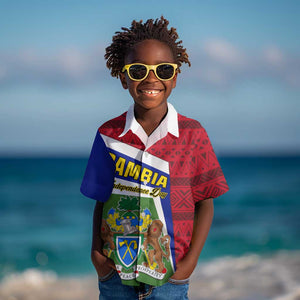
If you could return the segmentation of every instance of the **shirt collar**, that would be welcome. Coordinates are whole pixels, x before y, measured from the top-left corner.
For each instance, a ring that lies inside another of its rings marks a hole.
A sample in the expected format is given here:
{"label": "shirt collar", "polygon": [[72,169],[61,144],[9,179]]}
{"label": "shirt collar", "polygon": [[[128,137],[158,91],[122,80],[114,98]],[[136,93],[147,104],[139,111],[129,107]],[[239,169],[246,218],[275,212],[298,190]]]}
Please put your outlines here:
{"label": "shirt collar", "polygon": [[[178,114],[173,105],[169,103],[168,104],[168,112],[165,118],[164,122],[163,122],[158,126],[163,126],[167,125],[166,132],[168,132],[178,138],[179,137],[178,118]],[[138,132],[142,129],[141,125],[136,121],[134,114],[134,104],[129,107],[129,108],[126,115],[126,121],[125,126],[123,132],[118,136],[120,137],[124,136],[130,129],[135,134]]]}

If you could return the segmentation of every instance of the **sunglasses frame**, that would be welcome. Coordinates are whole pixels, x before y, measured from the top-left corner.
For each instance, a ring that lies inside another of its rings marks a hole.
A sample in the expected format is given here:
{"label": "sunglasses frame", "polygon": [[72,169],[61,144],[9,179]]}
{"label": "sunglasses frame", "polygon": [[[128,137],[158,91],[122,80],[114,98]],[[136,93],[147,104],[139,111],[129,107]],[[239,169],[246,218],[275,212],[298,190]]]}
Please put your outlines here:
{"label": "sunglasses frame", "polygon": [[[154,73],[157,78],[162,81],[167,81],[173,79],[176,73],[177,73],[178,65],[174,63],[162,63],[155,65],[148,65],[140,63],[131,63],[133,64],[128,64],[123,67],[122,72],[122,73],[126,71],[130,79],[134,81],[142,81],[146,78],[148,77],[150,71],[153,70]],[[162,65],[169,65],[173,66],[174,70],[172,77],[167,79],[163,79],[158,76],[156,72],[156,69]],[[146,67],[147,71],[145,76],[144,77],[140,79],[136,79],[131,76],[129,71],[128,71],[131,66],[133,66],[134,65],[141,65],[145,67]]]}

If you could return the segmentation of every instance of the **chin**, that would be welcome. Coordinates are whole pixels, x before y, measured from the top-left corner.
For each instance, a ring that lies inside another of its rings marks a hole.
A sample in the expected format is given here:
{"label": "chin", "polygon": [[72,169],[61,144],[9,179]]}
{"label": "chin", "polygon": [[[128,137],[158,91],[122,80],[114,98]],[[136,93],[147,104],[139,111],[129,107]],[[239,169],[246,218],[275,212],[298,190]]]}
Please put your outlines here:
{"label": "chin", "polygon": [[148,99],[150,100],[145,100],[137,102],[135,102],[135,104],[146,109],[153,109],[161,107],[167,104],[167,102],[166,101],[162,101],[158,103],[152,99]]}

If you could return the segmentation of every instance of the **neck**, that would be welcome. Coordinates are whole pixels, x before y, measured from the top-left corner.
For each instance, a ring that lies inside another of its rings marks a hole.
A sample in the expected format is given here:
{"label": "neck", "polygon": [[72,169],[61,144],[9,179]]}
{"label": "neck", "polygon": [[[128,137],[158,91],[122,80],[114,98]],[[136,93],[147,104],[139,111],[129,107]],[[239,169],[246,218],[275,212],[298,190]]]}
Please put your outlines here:
{"label": "neck", "polygon": [[168,111],[168,108],[166,103],[161,107],[160,107],[152,109],[146,109],[140,106],[136,105],[135,104],[134,111],[135,117],[137,121],[143,128],[147,135],[150,136],[153,131],[157,128],[166,115]]}

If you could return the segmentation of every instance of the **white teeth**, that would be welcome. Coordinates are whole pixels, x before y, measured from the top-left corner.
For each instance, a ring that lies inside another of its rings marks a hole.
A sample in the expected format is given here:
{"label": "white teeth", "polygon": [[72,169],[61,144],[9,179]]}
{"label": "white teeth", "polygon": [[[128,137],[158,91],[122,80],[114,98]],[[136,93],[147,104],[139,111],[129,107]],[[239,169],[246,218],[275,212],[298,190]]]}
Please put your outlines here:
{"label": "white teeth", "polygon": [[146,94],[153,95],[154,94],[158,94],[159,92],[159,90],[143,90],[142,92]]}

